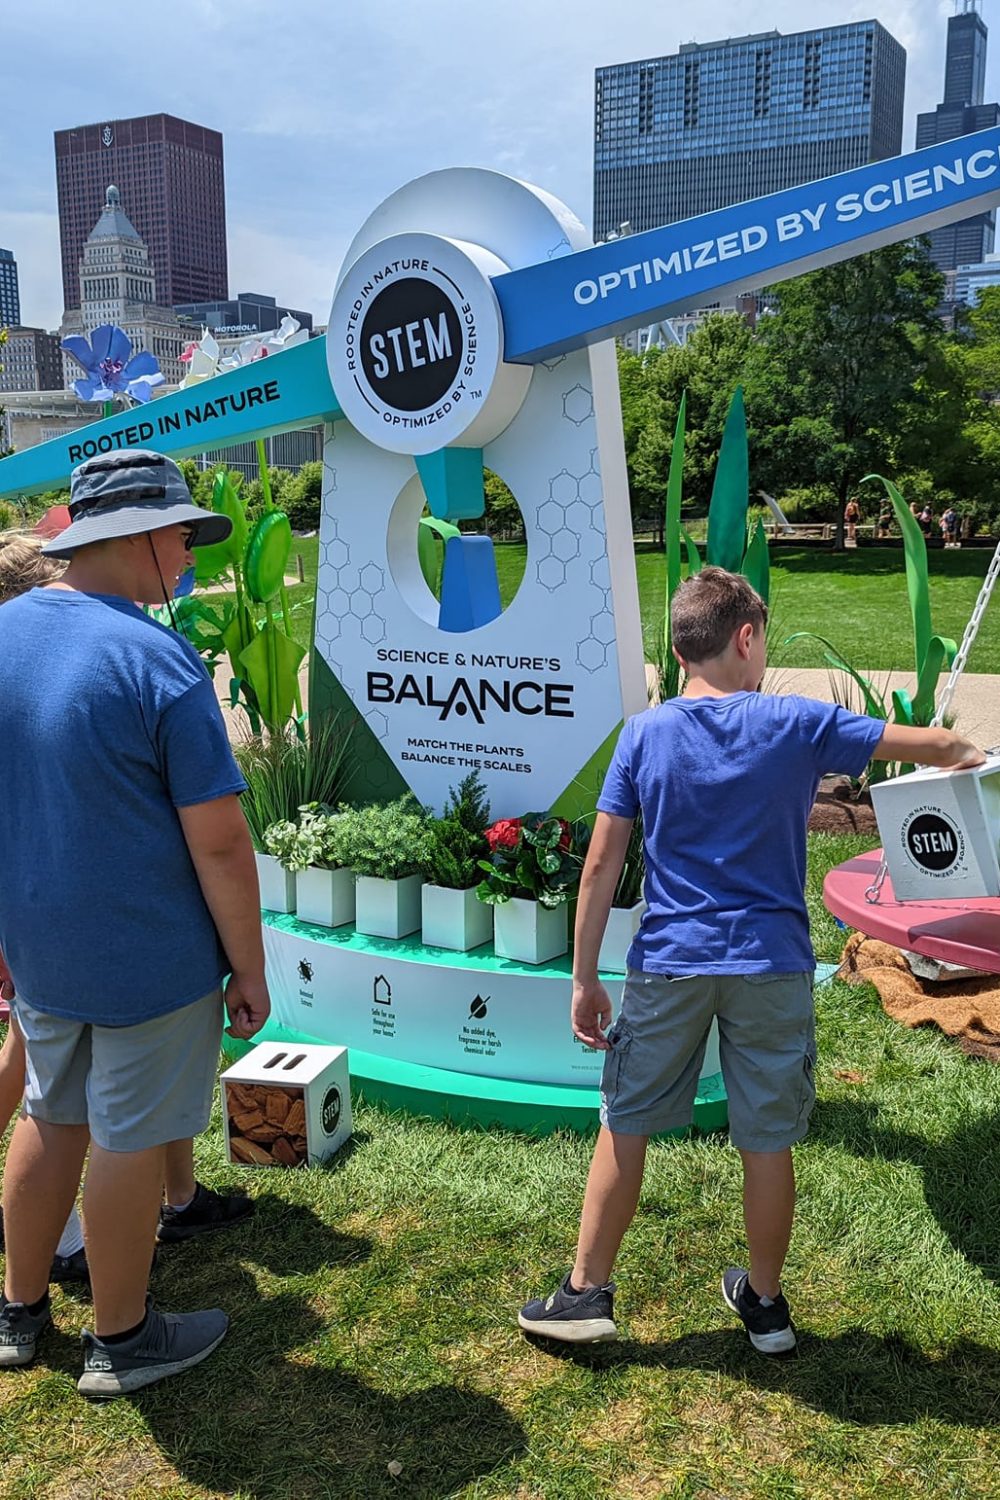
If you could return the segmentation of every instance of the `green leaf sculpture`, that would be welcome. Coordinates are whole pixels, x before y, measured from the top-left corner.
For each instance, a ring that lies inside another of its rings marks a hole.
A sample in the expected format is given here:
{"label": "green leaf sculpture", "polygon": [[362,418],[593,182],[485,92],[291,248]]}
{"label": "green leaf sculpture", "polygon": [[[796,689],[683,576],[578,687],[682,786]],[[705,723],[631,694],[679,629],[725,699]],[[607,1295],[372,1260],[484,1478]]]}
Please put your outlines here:
{"label": "green leaf sculpture", "polygon": [[882,476],[871,474],[861,482],[876,481],[882,484],[892,505],[903,541],[906,578],[914,641],[914,657],[917,687],[913,697],[901,689],[892,693],[896,723],[929,726],[935,714],[937,683],[942,669],[951,666],[959,648],[954,640],[933,633],[926,540],[920,527],[896,485]]}
{"label": "green leaf sculpture", "polygon": [[742,387],[737,387],[731,402],[724,429],[716,470],[708,516],[707,558],[710,563],[736,573],[740,572],[746,548],[747,514],[749,499],[749,466],[745,411]]}
{"label": "green leaf sculpture", "polygon": [[244,577],[248,594],[255,603],[268,603],[281,593],[292,544],[292,533],[287,515],[276,509],[262,515],[252,530],[243,561]]}

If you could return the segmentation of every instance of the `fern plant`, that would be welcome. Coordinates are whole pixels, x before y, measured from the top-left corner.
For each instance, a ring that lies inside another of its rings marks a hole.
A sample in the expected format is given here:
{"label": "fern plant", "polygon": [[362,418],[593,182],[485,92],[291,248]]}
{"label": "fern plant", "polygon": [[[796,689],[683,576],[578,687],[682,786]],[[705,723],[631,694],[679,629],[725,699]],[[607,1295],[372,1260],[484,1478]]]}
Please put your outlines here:
{"label": "fern plant", "polygon": [[463,890],[478,885],[480,877],[479,860],[488,857],[489,846],[485,837],[485,830],[489,823],[490,811],[487,791],[477,772],[473,771],[451,790],[441,817],[428,824],[426,851],[421,871],[429,884],[453,890]]}

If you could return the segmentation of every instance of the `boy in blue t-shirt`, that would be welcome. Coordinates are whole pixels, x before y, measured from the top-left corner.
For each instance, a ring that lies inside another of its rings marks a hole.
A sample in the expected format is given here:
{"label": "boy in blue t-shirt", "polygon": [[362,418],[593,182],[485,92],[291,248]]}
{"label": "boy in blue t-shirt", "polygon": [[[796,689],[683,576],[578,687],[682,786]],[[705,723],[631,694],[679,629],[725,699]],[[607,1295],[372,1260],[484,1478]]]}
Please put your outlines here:
{"label": "boy in blue t-shirt", "polygon": [[[607,1054],[602,1081],[601,1128],[587,1184],[575,1265],[556,1292],[525,1305],[517,1320],[525,1331],[568,1342],[614,1340],[612,1266],[639,1199],[648,1137],[689,1124],[711,1023],[718,1019],[721,1061],[729,1102],[731,1140],[742,1156],[749,1268],[725,1271],[723,1299],[742,1320],[755,1349],[773,1355],[795,1347],[795,1330],[779,1283],[792,1229],[795,1192],[791,1147],[805,1136],[814,1100],[813,956],[804,897],[807,819],[822,775],[835,772],[859,775],[871,757],[955,769],[983,763],[977,747],[950,731],[892,725],[814,700],[758,693],[766,663],[766,605],[744,578],[710,566],[681,586],[672,608],[672,646],[688,680],[683,694],[626,722],[607,774],[581,884],[575,933],[572,1020],[575,1036]],[[643,816],[647,909],[631,949],[620,1014],[610,1030],[612,1004],[598,977],[597,958],[634,818]]]}

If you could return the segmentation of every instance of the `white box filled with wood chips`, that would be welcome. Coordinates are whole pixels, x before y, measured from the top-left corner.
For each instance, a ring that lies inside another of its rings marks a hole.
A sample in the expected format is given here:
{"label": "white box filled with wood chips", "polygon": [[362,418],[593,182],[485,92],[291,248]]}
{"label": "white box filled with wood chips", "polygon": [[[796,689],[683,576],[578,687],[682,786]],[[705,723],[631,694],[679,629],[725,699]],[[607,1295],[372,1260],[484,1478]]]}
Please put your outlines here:
{"label": "white box filled with wood chips", "polygon": [[228,1158],[236,1164],[291,1167],[321,1162],[333,1156],[353,1133],[347,1049],[337,1045],[261,1042],[221,1076],[223,1115]]}

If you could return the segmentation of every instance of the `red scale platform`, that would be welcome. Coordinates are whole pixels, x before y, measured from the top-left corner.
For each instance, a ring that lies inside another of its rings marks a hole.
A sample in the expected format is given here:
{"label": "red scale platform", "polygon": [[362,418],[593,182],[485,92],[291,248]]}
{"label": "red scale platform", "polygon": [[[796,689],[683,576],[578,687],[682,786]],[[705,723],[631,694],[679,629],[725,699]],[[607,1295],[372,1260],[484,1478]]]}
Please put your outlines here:
{"label": "red scale platform", "polygon": [[1000,973],[1000,898],[897,901],[889,877],[885,879],[878,903],[867,902],[865,894],[876,878],[881,859],[880,849],[848,861],[829,872],[824,883],[824,903],[832,914],[864,934],[929,958],[987,972]]}

